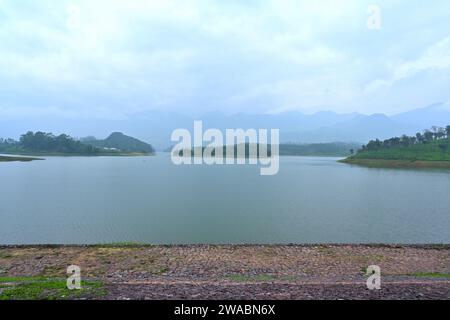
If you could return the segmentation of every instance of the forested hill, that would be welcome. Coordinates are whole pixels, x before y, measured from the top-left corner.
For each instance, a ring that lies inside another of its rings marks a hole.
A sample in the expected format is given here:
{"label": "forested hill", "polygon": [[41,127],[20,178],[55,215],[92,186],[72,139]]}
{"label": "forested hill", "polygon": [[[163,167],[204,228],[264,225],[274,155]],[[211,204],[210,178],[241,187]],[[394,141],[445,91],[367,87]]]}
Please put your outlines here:
{"label": "forested hill", "polygon": [[114,150],[118,150],[124,152],[128,152],[147,153],[151,154],[154,153],[154,149],[151,145],[132,137],[124,135],[125,134],[118,132],[114,132],[110,136],[103,140],[99,140],[92,137],[82,139],[83,143],[99,148]]}
{"label": "forested hill", "polygon": [[354,155],[345,161],[351,163],[356,163],[361,160],[399,160],[403,161],[450,162],[450,125],[445,128],[434,127],[430,130],[426,130],[422,133],[418,133],[414,136],[405,136],[391,138],[383,141],[378,140],[372,140]]}
{"label": "forested hill", "polygon": [[65,134],[56,136],[51,133],[41,132],[34,133],[30,131],[20,137],[19,141],[8,139],[0,139],[0,153],[11,154],[58,155],[84,155],[88,156],[105,155],[127,155],[132,153],[141,154],[149,154],[153,153],[153,149],[151,145],[145,143],[131,137],[128,137],[122,134],[113,134],[105,140],[93,140],[99,142],[99,144],[87,143],[83,141],[77,140]]}

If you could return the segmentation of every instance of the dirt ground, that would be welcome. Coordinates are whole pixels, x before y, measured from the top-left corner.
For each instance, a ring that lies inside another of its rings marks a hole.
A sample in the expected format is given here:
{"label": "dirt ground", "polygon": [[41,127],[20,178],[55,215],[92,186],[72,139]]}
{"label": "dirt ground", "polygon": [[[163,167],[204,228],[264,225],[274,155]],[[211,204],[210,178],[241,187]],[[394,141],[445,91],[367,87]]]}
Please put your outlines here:
{"label": "dirt ground", "polygon": [[[328,245],[227,246],[173,246],[101,245],[95,246],[30,246],[0,247],[0,280],[18,277],[44,277],[65,279],[68,265],[80,266],[82,279],[102,282],[105,289],[105,295],[89,298],[108,299],[450,299],[450,245],[432,246]],[[368,290],[366,286],[366,268],[371,265],[380,265],[382,278],[381,290]]]}

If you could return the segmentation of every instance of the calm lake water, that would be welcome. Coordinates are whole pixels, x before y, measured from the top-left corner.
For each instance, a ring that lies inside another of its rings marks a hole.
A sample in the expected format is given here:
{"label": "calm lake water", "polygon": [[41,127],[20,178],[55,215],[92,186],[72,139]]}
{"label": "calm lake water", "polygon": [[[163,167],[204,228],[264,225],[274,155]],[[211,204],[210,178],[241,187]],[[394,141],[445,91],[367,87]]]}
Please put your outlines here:
{"label": "calm lake water", "polygon": [[429,170],[424,171],[363,168],[337,163],[336,158],[282,157],[278,176],[260,176],[258,166],[173,166],[167,153],[156,156],[127,158],[117,157],[50,157],[46,160],[27,163],[0,163],[0,244],[41,244],[46,243],[77,244],[121,242],[129,241],[157,244],[235,243],[450,243],[450,171]]}

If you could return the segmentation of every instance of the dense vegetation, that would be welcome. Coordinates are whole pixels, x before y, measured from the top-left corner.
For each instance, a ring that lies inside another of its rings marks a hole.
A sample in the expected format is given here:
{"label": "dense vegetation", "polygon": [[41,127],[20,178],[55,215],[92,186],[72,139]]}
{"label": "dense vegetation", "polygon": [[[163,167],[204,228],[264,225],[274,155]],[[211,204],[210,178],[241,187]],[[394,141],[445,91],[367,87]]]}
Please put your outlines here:
{"label": "dense vegetation", "polygon": [[100,149],[82,143],[74,139],[67,135],[63,134],[56,136],[50,133],[40,132],[35,133],[30,131],[20,137],[19,141],[8,139],[4,140],[0,138],[0,152],[6,153],[29,154],[40,154],[45,153],[54,154],[69,154],[94,155],[100,153]]}
{"label": "dense vegetation", "polygon": [[[238,146],[244,146],[245,158],[256,157],[264,157],[271,156],[271,146],[269,145],[265,154],[260,154],[260,144],[252,144],[246,143],[244,144],[234,145],[234,157],[237,158],[238,156]],[[179,150],[179,156],[183,156],[183,154],[190,154],[193,158],[196,152],[202,155],[204,154],[206,147],[196,147],[196,148],[185,150]],[[227,146],[222,146],[222,153],[223,157],[227,157]],[[211,151],[211,156],[215,157],[217,147]],[[256,148],[256,154],[252,154],[251,151],[253,152],[254,148]]]}
{"label": "dense vegetation", "polygon": [[[282,156],[345,156],[349,155],[358,148],[359,144],[353,143],[341,143],[338,142],[334,143],[328,143],[306,144],[295,144],[291,143],[287,144],[279,144],[279,155]],[[250,155],[250,144],[246,142],[245,147],[245,156],[247,159]],[[271,156],[271,145],[268,145],[267,150],[267,156]],[[234,154],[237,155],[237,144],[234,147]],[[226,156],[226,145],[223,148],[223,155]],[[189,150],[185,152],[191,152],[192,157],[194,154],[194,150]],[[258,155],[259,153],[259,144],[256,145]],[[215,152],[212,150],[212,154],[214,157]],[[203,147],[203,151],[206,149]],[[182,152],[179,153],[182,155]]]}
{"label": "dense vegetation", "polygon": [[123,135],[125,134],[118,132],[113,133],[107,138],[103,140],[99,140],[93,137],[90,137],[82,139],[82,142],[95,147],[104,149],[115,150],[119,150],[123,152],[128,152],[147,153],[151,154],[155,152],[151,145],[129,136]]}
{"label": "dense vegetation", "polygon": [[346,143],[336,142],[334,143],[326,143],[304,144],[280,144],[280,155],[283,156],[346,156],[350,154],[360,146],[355,143]]}
{"label": "dense vegetation", "polygon": [[[153,148],[149,145],[136,139],[120,134],[114,134],[105,140],[94,140],[99,142],[98,146],[92,144],[77,140],[65,134],[56,136],[51,133],[39,132],[34,133],[30,131],[20,137],[19,141],[11,139],[0,139],[0,153],[15,154],[62,155],[83,155],[87,156],[106,155],[120,155],[130,153],[153,153]],[[103,142],[105,142],[105,146],[102,146]]]}
{"label": "dense vegetation", "polygon": [[350,158],[354,160],[361,159],[374,159],[397,160],[420,161],[450,161],[450,125],[445,128],[438,127],[434,127],[430,130],[426,130],[422,133],[418,133],[414,136],[407,136],[405,135],[384,140],[385,141],[375,140],[371,141]]}

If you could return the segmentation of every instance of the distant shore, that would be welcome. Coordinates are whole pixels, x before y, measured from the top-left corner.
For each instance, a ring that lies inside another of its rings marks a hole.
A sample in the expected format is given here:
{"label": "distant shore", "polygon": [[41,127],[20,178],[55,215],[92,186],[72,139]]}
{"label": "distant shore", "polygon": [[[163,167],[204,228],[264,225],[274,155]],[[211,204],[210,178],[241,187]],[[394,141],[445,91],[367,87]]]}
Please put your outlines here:
{"label": "distant shore", "polygon": [[12,156],[0,156],[0,162],[28,162],[36,160],[43,160],[45,159],[30,157]]}
{"label": "distant shore", "polygon": [[[157,153],[151,153],[129,152],[107,152],[95,154],[84,154],[72,153],[50,152],[20,152],[18,153],[11,153],[11,156],[3,156],[6,158],[30,159],[35,160],[45,160],[38,158],[31,158],[34,157],[51,157],[55,156],[64,157],[112,157],[114,156],[119,157],[132,157],[149,156],[153,156]],[[5,152],[1,152],[6,155],[10,153]],[[18,159],[14,161],[19,161]]]}
{"label": "distant shore", "polygon": [[339,162],[367,167],[378,168],[409,168],[424,169],[428,168],[445,169],[450,169],[450,161],[428,161],[400,160],[378,159],[346,158],[348,159],[339,160]]}

